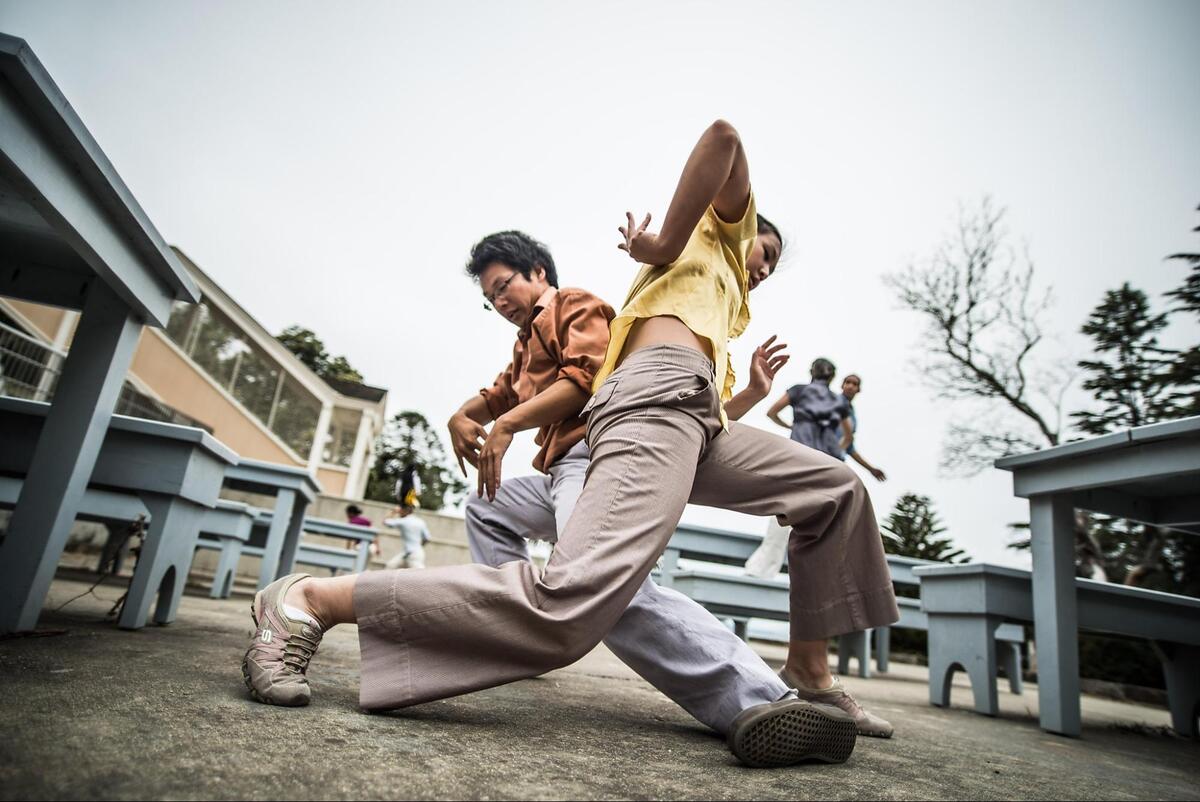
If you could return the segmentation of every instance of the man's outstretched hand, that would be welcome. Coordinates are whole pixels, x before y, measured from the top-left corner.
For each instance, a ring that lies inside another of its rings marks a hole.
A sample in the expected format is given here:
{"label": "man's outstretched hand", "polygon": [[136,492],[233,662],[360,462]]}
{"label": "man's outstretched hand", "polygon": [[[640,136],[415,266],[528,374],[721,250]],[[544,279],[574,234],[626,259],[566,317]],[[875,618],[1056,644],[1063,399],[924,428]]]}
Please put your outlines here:
{"label": "man's outstretched hand", "polygon": [[450,420],[448,424],[451,446],[464,477],[468,475],[465,469],[464,460],[478,469],[479,453],[488,436],[487,430],[477,422],[466,415],[461,413],[456,413]]}
{"label": "man's outstretched hand", "polygon": [[494,501],[501,482],[501,470],[503,458],[513,439],[513,433],[505,424],[503,418],[494,423],[478,455],[478,494],[481,498],[486,494],[489,501]]}

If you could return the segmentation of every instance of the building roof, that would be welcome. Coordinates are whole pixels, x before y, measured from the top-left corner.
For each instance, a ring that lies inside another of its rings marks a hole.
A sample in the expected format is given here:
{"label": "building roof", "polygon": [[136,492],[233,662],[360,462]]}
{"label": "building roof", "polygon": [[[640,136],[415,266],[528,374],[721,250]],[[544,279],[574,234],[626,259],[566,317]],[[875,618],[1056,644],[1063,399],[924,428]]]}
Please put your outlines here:
{"label": "building roof", "polygon": [[199,284],[206,297],[243,327],[244,333],[252,339],[274,359],[286,366],[293,376],[319,397],[328,397],[329,389],[342,396],[376,404],[386,398],[388,390],[353,382],[335,382],[319,376],[269,332],[240,304],[231,297],[184,252],[177,246],[172,245],[172,249]]}
{"label": "building roof", "polygon": [[383,388],[378,388],[362,383],[338,379],[322,377],[325,382],[335,390],[343,395],[375,403],[386,397],[388,391]]}

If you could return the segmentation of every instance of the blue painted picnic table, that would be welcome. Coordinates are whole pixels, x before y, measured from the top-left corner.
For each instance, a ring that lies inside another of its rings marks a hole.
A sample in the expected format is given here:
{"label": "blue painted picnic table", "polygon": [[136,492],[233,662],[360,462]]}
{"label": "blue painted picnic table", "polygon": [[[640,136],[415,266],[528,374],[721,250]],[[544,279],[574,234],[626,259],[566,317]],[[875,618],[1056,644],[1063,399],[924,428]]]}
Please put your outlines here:
{"label": "blue painted picnic table", "polygon": [[998,460],[995,467],[1012,472],[1015,496],[1030,499],[1031,527],[1033,617],[1038,659],[1039,709],[1043,729],[1076,737],[1080,732],[1078,633],[1079,626],[1076,596],[1074,510],[1080,509],[1107,514],[1191,534],[1200,534],[1200,416],[1150,425]]}
{"label": "blue painted picnic table", "polygon": [[258,586],[260,590],[276,579],[292,572],[301,538],[306,509],[320,491],[320,487],[310,473],[303,468],[247,459],[242,459],[237,466],[232,467],[226,472],[225,485],[232,489],[273,496],[274,503],[263,550]]}
{"label": "blue painted picnic table", "polygon": [[[151,519],[118,626],[134,630],[145,625],[153,601],[158,598],[154,619],[158,624],[173,621],[182,594],[203,516],[215,507],[226,470],[237,463],[237,455],[202,429],[136,418],[113,415],[104,434],[88,485],[103,492],[136,496],[143,503]],[[0,397],[0,474],[24,477],[35,459],[51,409],[47,403]],[[9,530],[2,545],[6,553],[19,553],[29,545],[12,539],[20,535]]]}
{"label": "blue painted picnic table", "polygon": [[0,633],[33,629],[93,468],[143,325],[165,326],[175,300],[197,302],[200,293],[43,66],[23,40],[0,33],[0,233],[0,295],[82,311],[49,413],[0,550]]}

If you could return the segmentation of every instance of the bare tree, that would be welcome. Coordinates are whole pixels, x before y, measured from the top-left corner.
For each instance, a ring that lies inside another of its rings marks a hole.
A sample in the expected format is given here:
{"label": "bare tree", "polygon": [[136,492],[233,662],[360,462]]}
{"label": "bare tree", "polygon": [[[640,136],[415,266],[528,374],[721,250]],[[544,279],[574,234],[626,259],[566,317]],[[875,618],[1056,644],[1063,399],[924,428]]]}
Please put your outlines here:
{"label": "bare tree", "polygon": [[1001,456],[1057,444],[1060,438],[1062,398],[1072,378],[1062,364],[1045,359],[1035,360],[1034,350],[1044,341],[1044,322],[1051,303],[1050,290],[1035,290],[1033,262],[1026,251],[1018,252],[1008,244],[1003,222],[1005,212],[985,196],[975,210],[960,208],[956,227],[930,258],[884,278],[904,306],[922,315],[927,327],[924,355],[918,358],[918,369],[937,398],[972,401],[970,417],[952,420],[945,438],[941,463],[943,471],[961,475],[975,475]]}

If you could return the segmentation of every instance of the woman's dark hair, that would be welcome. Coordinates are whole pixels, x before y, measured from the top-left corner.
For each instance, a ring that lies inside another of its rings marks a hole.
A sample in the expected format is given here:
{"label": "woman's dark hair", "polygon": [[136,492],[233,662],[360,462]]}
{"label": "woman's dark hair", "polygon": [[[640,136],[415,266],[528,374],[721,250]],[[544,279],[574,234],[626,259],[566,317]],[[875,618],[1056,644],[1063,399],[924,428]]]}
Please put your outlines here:
{"label": "woman's dark hair", "polygon": [[766,233],[772,234],[779,239],[781,251],[784,249],[784,240],[779,230],[775,225],[762,215],[758,213],[757,218],[757,231],[759,234]]}
{"label": "woman's dark hair", "polygon": [[836,375],[836,367],[831,361],[825,358],[818,358],[811,363],[810,374],[814,380],[829,381]]}
{"label": "woman's dark hair", "polygon": [[490,265],[497,262],[505,264],[522,273],[525,278],[529,279],[534,268],[540,266],[544,269],[547,281],[552,287],[559,287],[556,269],[553,259],[547,247],[523,232],[517,231],[504,231],[491,234],[481,240],[472,247],[469,261],[466,266],[466,272],[477,281],[484,270]]}
{"label": "woman's dark hair", "polygon": [[346,513],[352,516],[360,516],[362,513],[362,509],[357,506],[352,504],[346,507]]}

